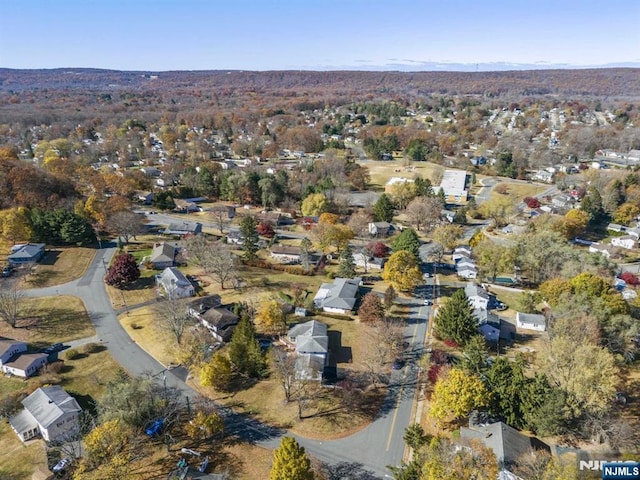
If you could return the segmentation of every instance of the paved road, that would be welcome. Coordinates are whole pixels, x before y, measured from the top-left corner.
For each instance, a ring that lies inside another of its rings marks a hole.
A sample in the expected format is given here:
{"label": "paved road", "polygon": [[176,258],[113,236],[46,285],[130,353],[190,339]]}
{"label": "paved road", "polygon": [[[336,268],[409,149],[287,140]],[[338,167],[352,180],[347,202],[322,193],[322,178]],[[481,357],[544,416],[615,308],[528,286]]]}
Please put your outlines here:
{"label": "paved road", "polygon": [[[348,472],[344,478],[355,478],[354,472],[361,472],[358,478],[379,479],[388,474],[387,465],[397,465],[402,461],[405,447],[402,437],[405,427],[409,424],[415,391],[416,370],[414,362],[422,352],[429,309],[417,300],[412,304],[405,335],[410,345],[404,369],[392,373],[392,386],[381,410],[374,422],[360,432],[340,440],[322,442],[301,438],[297,439],[313,455],[330,464],[341,464]],[[95,324],[97,338],[106,346],[115,360],[133,375],[160,375],[166,371],[167,386],[176,388],[184,395],[192,399],[198,395],[184,382],[185,372],[180,369],[169,371],[134,342],[118,322],[117,315],[107,294],[103,279],[105,270],[116,250],[115,245],[107,245],[102,249],[98,250],[88,269],[80,279],[58,286],[23,291],[25,295],[33,297],[64,295],[70,295],[82,298],[91,321]],[[227,409],[226,413],[228,430],[244,440],[270,448],[276,448],[283,432],[244,416],[236,414]]]}

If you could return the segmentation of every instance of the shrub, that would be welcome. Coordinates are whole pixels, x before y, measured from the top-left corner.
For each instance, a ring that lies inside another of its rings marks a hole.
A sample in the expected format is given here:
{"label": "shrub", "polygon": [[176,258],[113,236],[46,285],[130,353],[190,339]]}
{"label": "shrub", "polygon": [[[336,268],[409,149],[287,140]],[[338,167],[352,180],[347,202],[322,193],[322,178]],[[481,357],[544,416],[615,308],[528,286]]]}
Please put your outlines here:
{"label": "shrub", "polygon": [[72,360],[76,359],[80,357],[80,352],[76,349],[72,349],[74,348],[67,350],[64,355],[66,360]]}
{"label": "shrub", "polygon": [[450,347],[455,348],[459,348],[459,346],[457,342],[451,339],[446,339],[445,341],[444,339],[444,344]]}
{"label": "shrub", "polygon": [[89,343],[85,345],[84,345],[82,349],[82,352],[86,354],[98,353],[103,349],[102,345],[97,343]]}
{"label": "shrub", "polygon": [[43,369],[43,373],[50,374],[59,374],[62,370],[64,366],[64,362],[59,360],[45,365]]}
{"label": "shrub", "polygon": [[440,376],[442,369],[442,365],[436,364],[432,364],[429,369],[427,375],[428,381],[433,384],[437,381]]}

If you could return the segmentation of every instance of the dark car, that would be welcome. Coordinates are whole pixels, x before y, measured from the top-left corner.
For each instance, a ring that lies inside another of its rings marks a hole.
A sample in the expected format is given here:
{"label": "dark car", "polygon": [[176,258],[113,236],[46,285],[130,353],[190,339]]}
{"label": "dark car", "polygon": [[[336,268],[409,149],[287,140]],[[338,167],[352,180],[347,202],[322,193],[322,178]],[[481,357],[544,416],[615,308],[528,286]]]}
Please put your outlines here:
{"label": "dark car", "polygon": [[11,276],[13,274],[14,270],[12,266],[5,266],[2,271],[1,276],[6,278],[7,277]]}
{"label": "dark car", "polygon": [[46,348],[44,352],[50,354],[50,353],[54,353],[62,351],[64,349],[64,345],[61,343],[56,343]]}
{"label": "dark car", "polygon": [[392,369],[395,370],[399,370],[403,368],[405,363],[403,359],[395,359],[392,365]]}

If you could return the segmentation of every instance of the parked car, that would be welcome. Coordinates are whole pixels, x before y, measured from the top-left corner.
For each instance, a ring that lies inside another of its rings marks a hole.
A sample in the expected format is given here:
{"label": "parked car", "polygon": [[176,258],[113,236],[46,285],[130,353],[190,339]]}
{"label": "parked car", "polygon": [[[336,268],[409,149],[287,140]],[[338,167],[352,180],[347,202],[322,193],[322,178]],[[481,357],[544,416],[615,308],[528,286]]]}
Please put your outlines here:
{"label": "parked car", "polygon": [[14,270],[12,266],[5,266],[2,271],[1,276],[6,278],[7,277],[11,276],[13,274]]}
{"label": "parked car", "polygon": [[433,302],[431,300],[427,299],[425,299],[424,302],[423,302],[425,306],[429,306],[433,305]]}
{"label": "parked car", "polygon": [[392,369],[395,370],[399,370],[403,368],[404,366],[404,360],[402,359],[395,359],[392,365]]}
{"label": "parked car", "polygon": [[52,470],[54,473],[58,473],[64,471],[72,461],[68,458],[62,458],[57,464],[53,466]]}

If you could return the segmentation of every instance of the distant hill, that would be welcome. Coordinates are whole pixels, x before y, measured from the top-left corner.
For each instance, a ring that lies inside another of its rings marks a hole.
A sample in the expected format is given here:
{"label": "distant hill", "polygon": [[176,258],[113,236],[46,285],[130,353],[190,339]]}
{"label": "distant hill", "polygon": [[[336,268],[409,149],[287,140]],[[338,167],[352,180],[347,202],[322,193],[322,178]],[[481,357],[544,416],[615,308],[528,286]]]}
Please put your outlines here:
{"label": "distant hill", "polygon": [[432,94],[468,94],[490,96],[516,95],[609,96],[632,98],[640,96],[640,68],[619,68],[514,70],[510,71],[478,72],[415,72],[381,71],[175,71],[160,72],[140,71],[122,71],[76,68],[64,68],[45,70],[20,70],[0,68],[0,93],[49,89],[109,91],[170,91],[181,90],[223,92],[263,92],[288,91],[331,94],[342,96],[352,93],[400,95],[407,98]]}

